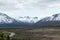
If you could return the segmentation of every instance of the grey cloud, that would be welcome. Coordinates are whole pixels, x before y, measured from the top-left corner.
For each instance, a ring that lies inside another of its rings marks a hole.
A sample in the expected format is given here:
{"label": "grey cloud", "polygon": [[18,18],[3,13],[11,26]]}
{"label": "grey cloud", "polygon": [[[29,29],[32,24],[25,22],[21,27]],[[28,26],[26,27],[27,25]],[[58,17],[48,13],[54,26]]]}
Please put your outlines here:
{"label": "grey cloud", "polygon": [[25,0],[18,0],[20,4],[21,3],[25,5],[22,5],[26,8],[44,8],[42,9],[47,8],[48,8],[48,5],[55,2],[57,3],[60,2],[60,0],[31,0],[33,1]]}
{"label": "grey cloud", "polygon": [[[60,0],[41,0],[43,1],[39,1],[36,3],[38,8],[38,6],[45,8],[50,8],[48,7],[51,3],[52,6],[52,3],[58,3],[59,2],[60,4]],[[35,6],[36,6],[36,5],[35,4]]]}
{"label": "grey cloud", "polygon": [[15,9],[13,10],[17,9],[15,7],[16,3],[14,1],[10,0],[0,0],[0,10],[12,10]]}
{"label": "grey cloud", "polygon": [[14,7],[18,5],[19,4],[23,4],[18,6],[20,7],[21,5],[24,9],[35,8],[48,8],[48,5],[54,2],[58,3],[59,1],[60,3],[60,0],[0,0],[0,9],[5,10],[17,10],[21,8],[16,9],[18,8]]}

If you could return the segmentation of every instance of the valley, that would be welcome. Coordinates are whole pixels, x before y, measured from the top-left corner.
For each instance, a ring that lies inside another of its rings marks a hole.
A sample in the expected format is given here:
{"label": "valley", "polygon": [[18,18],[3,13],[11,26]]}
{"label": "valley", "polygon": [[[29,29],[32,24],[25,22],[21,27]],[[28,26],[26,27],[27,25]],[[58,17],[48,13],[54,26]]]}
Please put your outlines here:
{"label": "valley", "polygon": [[60,40],[60,28],[43,28],[35,29],[31,29],[25,28],[27,29],[21,28],[0,28],[0,31],[4,31],[11,32],[15,33],[15,34],[12,38],[11,40]]}
{"label": "valley", "polygon": [[0,40],[60,40],[60,0],[0,0]]}

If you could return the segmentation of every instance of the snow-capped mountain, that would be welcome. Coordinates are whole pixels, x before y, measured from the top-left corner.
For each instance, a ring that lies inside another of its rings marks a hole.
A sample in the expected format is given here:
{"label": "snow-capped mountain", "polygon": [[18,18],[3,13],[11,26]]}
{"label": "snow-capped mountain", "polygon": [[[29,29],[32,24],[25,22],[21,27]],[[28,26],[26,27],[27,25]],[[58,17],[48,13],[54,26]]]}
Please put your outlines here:
{"label": "snow-capped mountain", "polygon": [[25,23],[25,22],[28,23],[36,23],[38,21],[38,17],[33,17],[25,16],[23,17],[19,17],[18,20],[19,20]]}
{"label": "snow-capped mountain", "polygon": [[56,14],[55,14],[49,17],[46,17],[40,20],[36,23],[35,24],[34,26],[41,27],[60,27],[60,13]]}
{"label": "snow-capped mountain", "polygon": [[16,20],[12,18],[5,14],[1,13],[0,14],[0,24],[7,23],[14,23]]}
{"label": "snow-capped mountain", "polygon": [[42,21],[60,21],[60,12],[59,14],[55,14],[49,17],[46,17],[40,20],[40,21],[44,22]]}
{"label": "snow-capped mountain", "polygon": [[9,28],[16,28],[20,27],[25,28],[23,27],[28,27],[34,24],[35,23],[30,23],[20,21],[22,20],[12,18],[7,15],[3,13],[0,13],[0,29],[1,27],[6,28],[6,27]]}

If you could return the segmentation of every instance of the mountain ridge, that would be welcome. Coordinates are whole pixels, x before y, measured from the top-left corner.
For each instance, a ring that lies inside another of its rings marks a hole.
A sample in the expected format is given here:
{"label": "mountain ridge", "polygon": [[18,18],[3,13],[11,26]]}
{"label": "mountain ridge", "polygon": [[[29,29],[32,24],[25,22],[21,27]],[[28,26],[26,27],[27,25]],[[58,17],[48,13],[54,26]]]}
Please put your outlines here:
{"label": "mountain ridge", "polygon": [[44,27],[51,28],[60,27],[60,13],[56,14],[55,14],[49,17],[46,17],[40,20],[36,23],[33,25],[37,28],[41,27],[40,28],[42,27],[43,29]]}
{"label": "mountain ridge", "polygon": [[7,15],[3,13],[0,13],[0,27],[4,27],[11,28],[9,27],[13,28],[17,27],[15,28],[22,27],[27,27],[28,25],[28,27],[32,25],[34,23],[25,23],[19,20],[12,18]]}

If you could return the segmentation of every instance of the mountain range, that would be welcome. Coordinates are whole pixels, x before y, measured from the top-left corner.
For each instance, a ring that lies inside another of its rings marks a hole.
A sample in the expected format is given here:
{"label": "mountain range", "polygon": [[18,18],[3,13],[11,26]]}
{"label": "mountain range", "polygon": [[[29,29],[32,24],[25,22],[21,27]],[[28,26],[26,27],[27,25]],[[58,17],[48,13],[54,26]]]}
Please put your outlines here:
{"label": "mountain range", "polygon": [[8,28],[13,27],[11,28],[20,27],[26,27],[31,25],[35,23],[34,22],[28,23],[30,22],[24,22],[20,20],[15,19],[10,17],[6,14],[2,13],[0,13],[0,27],[2,27],[6,28],[7,27]]}
{"label": "mountain range", "polygon": [[47,27],[49,28],[53,27],[51,28],[56,27],[60,27],[60,13],[52,15],[53,16],[46,17],[38,21],[38,17],[31,17],[27,16],[23,17],[19,17],[19,19],[15,19],[10,17],[6,14],[2,13],[0,13],[0,28],[31,28],[29,27],[33,28],[31,27],[36,28],[41,28],[45,27],[43,28]]}
{"label": "mountain range", "polygon": [[33,17],[27,16],[21,17],[20,15],[17,19],[21,21],[27,23],[25,22],[30,23],[36,23],[38,21],[38,17]]}

